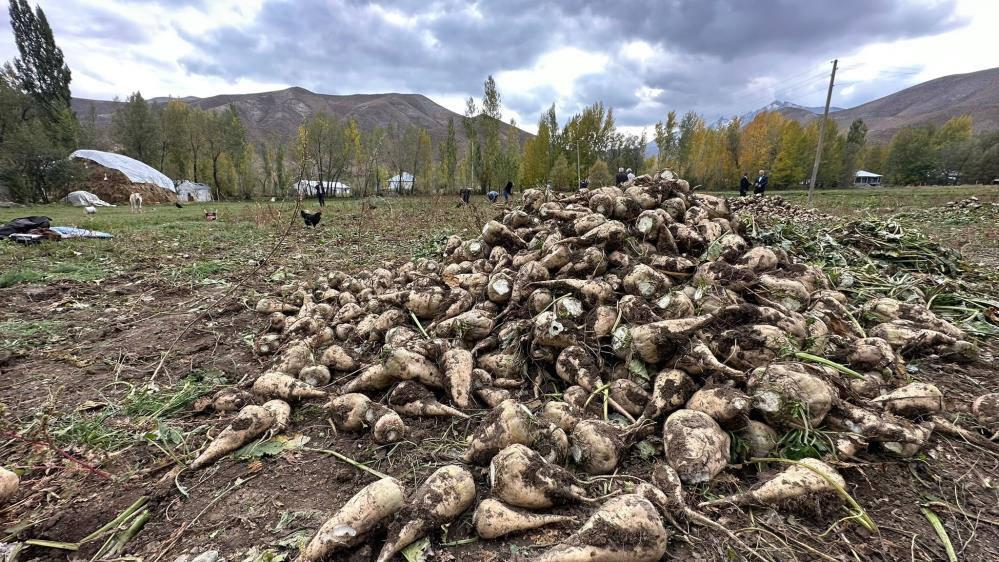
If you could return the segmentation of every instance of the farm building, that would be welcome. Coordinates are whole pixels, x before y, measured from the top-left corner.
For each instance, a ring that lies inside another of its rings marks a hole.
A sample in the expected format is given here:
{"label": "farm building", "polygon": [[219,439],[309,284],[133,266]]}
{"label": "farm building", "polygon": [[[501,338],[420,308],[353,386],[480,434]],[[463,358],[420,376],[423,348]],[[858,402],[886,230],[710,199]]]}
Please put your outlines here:
{"label": "farm building", "polygon": [[403,192],[401,193],[413,192],[414,176],[407,172],[402,172],[402,174],[398,174],[389,179],[387,183],[387,190],[394,192]]}
{"label": "farm building", "polygon": [[171,179],[145,163],[123,155],[95,150],[77,150],[69,156],[82,161],[87,171],[86,178],[73,186],[76,190],[89,192],[110,203],[121,204],[127,203],[131,193],[140,193],[145,203],[163,203],[176,201],[176,189]]}
{"label": "farm building", "polygon": [[212,195],[211,188],[205,184],[193,182],[186,180],[176,186],[178,200],[181,202],[208,202],[212,201]]}
{"label": "farm building", "polygon": [[[340,182],[333,182],[325,181],[322,184],[328,197],[350,197],[352,194],[352,188],[347,184]],[[292,187],[300,194],[309,197],[317,195],[317,189],[321,182],[313,180],[301,180]]]}
{"label": "farm building", "polygon": [[854,185],[865,186],[881,186],[882,175],[877,174],[863,170],[858,170],[855,176]]}

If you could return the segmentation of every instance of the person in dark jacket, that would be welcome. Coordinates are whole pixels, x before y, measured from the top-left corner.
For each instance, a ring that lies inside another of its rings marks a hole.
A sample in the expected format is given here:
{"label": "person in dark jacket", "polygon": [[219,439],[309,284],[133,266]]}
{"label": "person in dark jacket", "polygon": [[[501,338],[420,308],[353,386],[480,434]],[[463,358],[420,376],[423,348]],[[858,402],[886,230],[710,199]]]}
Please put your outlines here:
{"label": "person in dark jacket", "polygon": [[615,177],[616,185],[619,186],[624,183],[628,181],[628,174],[624,170],[624,168],[619,168],[617,173]]}
{"label": "person in dark jacket", "polygon": [[750,182],[748,178],[748,173],[744,173],[740,181],[740,187],[739,191],[741,196],[743,197],[747,195],[750,186]]}
{"label": "person in dark jacket", "polygon": [[754,194],[763,196],[768,183],[768,177],[764,170],[759,170],[759,175],[755,183]]}
{"label": "person in dark jacket", "polygon": [[513,185],[512,181],[508,181],[504,188],[503,187],[503,191],[504,203],[508,203],[512,195]]}

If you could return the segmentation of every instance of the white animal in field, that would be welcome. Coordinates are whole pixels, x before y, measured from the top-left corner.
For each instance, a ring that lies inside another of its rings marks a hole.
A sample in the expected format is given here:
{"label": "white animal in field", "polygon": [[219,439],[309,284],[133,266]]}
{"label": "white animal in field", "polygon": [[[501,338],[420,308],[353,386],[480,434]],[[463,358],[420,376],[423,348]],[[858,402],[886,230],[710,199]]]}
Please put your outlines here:
{"label": "white animal in field", "polygon": [[142,196],[138,193],[131,193],[129,200],[130,208],[130,212],[135,213],[142,213]]}
{"label": "white animal in field", "polygon": [[95,215],[97,211],[95,207],[93,206],[88,206],[84,207],[84,210],[87,215]]}

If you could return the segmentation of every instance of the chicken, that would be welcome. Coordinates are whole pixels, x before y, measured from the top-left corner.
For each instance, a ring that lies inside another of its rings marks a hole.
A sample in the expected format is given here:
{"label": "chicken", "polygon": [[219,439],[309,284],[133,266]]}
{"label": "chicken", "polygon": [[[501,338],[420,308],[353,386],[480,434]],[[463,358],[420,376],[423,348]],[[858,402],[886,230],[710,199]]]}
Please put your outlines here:
{"label": "chicken", "polygon": [[174,202],[174,205],[178,208],[184,208],[184,206],[178,202]]}
{"label": "chicken", "polygon": [[306,226],[310,226],[315,227],[320,221],[322,212],[310,213],[304,210],[300,211],[300,212]]}
{"label": "chicken", "polygon": [[84,209],[86,214],[88,215],[92,215],[96,214],[96,208],[93,206],[86,206]]}

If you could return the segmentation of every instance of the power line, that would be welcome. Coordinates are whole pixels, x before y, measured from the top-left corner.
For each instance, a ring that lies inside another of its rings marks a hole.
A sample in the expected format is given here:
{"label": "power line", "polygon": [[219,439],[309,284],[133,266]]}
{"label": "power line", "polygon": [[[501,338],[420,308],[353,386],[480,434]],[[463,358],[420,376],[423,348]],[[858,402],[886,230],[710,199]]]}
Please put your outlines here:
{"label": "power line", "polygon": [[[805,71],[795,74],[778,81],[779,84],[785,84],[774,89],[773,94],[777,99],[786,98],[792,94],[806,88],[824,81],[826,76],[825,71],[815,73],[809,69]],[[922,71],[910,66],[880,66],[875,71],[878,78],[902,77],[917,74]],[[858,61],[845,65],[839,66],[837,72],[841,76],[844,72],[872,66],[864,61]],[[760,97],[748,98],[753,106],[773,100],[768,94]],[[804,79],[795,80],[797,77],[813,72]],[[752,112],[755,108],[746,110]]]}

